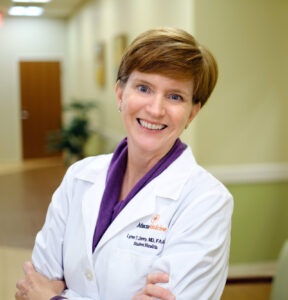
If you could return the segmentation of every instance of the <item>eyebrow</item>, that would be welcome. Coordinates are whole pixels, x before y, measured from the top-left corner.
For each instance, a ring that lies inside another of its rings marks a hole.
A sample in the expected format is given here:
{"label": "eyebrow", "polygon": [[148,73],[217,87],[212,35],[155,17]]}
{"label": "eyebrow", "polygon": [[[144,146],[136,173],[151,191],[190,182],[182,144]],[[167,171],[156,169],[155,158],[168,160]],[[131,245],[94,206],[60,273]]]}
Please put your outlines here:
{"label": "eyebrow", "polygon": [[137,78],[133,79],[135,80],[135,83],[147,84],[148,85],[152,85],[154,84],[150,82],[143,79]]}
{"label": "eyebrow", "polygon": [[[151,82],[144,79],[139,78],[135,78],[135,83],[137,84],[152,85],[154,88],[154,84]],[[183,90],[179,89],[175,89],[171,88],[173,89],[169,89],[169,93],[178,93],[186,97],[189,97],[189,93],[188,93]]]}

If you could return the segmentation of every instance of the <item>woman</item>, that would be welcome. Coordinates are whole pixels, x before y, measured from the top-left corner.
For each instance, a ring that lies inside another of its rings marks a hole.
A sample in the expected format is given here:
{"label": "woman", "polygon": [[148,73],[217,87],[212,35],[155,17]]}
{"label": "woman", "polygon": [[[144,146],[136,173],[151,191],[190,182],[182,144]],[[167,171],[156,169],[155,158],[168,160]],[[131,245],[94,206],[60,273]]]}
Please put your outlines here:
{"label": "woman", "polygon": [[31,263],[24,263],[25,279],[17,283],[18,291],[15,299],[45,300],[68,299],[72,300],[155,299],[219,299],[227,277],[230,237],[231,216],[233,207],[232,197],[223,185],[196,163],[190,148],[179,140],[180,133],[189,125],[206,102],[217,82],[217,65],[212,55],[195,41],[191,35],[179,29],[163,28],[148,31],[139,36],[128,48],[120,64],[116,89],[118,108],[127,132],[127,137],[118,146],[114,154],[87,158],[69,168],[49,207],[45,224],[37,236]]}

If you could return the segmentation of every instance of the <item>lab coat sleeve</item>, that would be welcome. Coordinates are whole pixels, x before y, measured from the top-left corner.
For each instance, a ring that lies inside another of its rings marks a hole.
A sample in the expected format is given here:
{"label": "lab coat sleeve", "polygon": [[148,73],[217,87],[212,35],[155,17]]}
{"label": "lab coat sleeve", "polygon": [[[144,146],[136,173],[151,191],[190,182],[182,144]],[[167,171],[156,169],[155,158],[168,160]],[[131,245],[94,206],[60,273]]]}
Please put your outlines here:
{"label": "lab coat sleeve", "polygon": [[66,222],[68,216],[69,206],[69,196],[72,177],[71,175],[73,167],[70,167],[66,173],[61,184],[53,195],[52,200],[48,208],[45,222],[40,232],[37,234],[34,247],[32,254],[32,262],[37,271],[51,279],[63,280],[63,244]]}
{"label": "lab coat sleeve", "polygon": [[171,290],[178,300],[185,300],[189,299],[196,300],[216,300],[220,299],[227,278],[229,257],[230,239],[231,219],[233,208],[233,203],[232,196],[227,192],[209,192],[201,196],[195,201],[191,201],[192,204],[176,214],[174,219],[171,223],[171,227],[167,235],[163,252],[160,258],[156,260],[153,266],[153,272],[165,272],[170,274],[170,278],[169,283],[163,286]]}
{"label": "lab coat sleeve", "polygon": [[[53,280],[65,280],[63,266],[63,244],[65,232],[66,222],[69,212],[69,202],[72,197],[74,172],[77,167],[78,162],[69,168],[61,184],[53,195],[52,200],[48,208],[45,222],[43,227],[36,237],[34,248],[32,254],[32,261],[35,268],[38,272]],[[70,289],[66,289],[63,293],[62,296],[70,300],[100,300],[84,297],[82,297]]]}

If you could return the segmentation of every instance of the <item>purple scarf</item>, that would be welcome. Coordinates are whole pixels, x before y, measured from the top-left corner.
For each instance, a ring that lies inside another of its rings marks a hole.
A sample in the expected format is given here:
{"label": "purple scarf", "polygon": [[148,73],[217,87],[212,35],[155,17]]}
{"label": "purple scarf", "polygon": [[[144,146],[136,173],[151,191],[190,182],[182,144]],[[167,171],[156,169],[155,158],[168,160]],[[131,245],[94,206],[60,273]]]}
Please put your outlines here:
{"label": "purple scarf", "polygon": [[118,202],[127,163],[128,151],[127,138],[124,138],[117,147],[114,153],[107,173],[106,184],[101,203],[98,217],[95,229],[93,240],[92,253],[94,251],[98,243],[108,227],[121,211],[138,192],[152,180],[160,174],[175,160],[183,153],[187,146],[178,139],[176,141],[168,153],[157,162],[137,183],[129,193],[125,199]]}

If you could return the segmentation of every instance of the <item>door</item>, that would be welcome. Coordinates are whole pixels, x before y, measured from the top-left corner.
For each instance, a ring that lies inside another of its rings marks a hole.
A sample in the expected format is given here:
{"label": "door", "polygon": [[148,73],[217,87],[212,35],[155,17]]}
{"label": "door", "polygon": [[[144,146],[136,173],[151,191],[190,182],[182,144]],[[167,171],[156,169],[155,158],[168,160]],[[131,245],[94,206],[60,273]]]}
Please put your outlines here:
{"label": "door", "polygon": [[47,136],[50,132],[58,130],[61,128],[61,101],[60,78],[60,62],[56,61],[21,61],[20,66],[21,105],[22,129],[22,150],[24,159],[31,158],[38,158],[56,155],[47,150]]}

